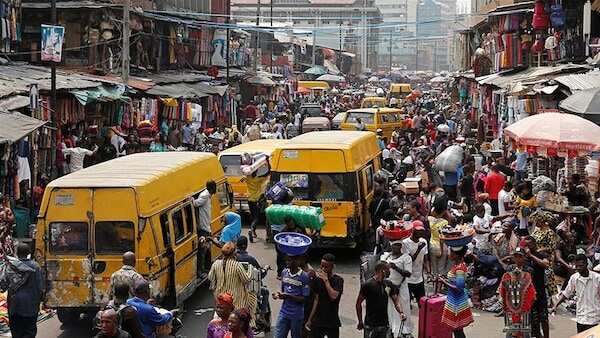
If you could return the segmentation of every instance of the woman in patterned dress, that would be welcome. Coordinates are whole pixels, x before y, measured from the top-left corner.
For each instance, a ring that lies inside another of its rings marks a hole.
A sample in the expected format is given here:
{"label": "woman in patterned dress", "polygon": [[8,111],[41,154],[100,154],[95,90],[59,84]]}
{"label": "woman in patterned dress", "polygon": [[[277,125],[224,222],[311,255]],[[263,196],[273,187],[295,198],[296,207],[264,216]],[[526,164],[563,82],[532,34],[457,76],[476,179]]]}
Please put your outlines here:
{"label": "woman in patterned dress", "polygon": [[[530,220],[534,223],[535,227],[531,235],[537,243],[538,251],[547,254],[550,260],[550,267],[554,267],[554,259],[559,237],[551,227],[550,229],[550,225],[554,220],[554,216],[552,213],[545,211],[536,211],[531,215]],[[558,290],[555,279],[554,269],[550,268],[546,270],[546,283],[549,296],[553,296],[557,294]]]}
{"label": "woman in patterned dress", "polygon": [[464,261],[464,257],[467,251],[466,247],[450,247],[449,258],[452,262],[453,266],[447,274],[447,278],[440,278],[440,281],[448,287],[447,297],[442,316],[442,323],[451,328],[454,338],[466,338],[463,328],[474,322],[470,306],[468,295],[465,289],[465,283],[467,267]]}

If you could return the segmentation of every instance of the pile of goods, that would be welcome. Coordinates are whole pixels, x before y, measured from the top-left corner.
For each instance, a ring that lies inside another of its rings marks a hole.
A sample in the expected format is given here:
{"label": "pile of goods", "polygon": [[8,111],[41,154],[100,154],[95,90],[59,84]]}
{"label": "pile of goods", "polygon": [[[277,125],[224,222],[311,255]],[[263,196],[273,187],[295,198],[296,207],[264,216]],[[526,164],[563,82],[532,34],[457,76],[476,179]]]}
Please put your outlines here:
{"label": "pile of goods", "polygon": [[285,205],[274,204],[268,207],[266,211],[267,220],[269,224],[284,224],[287,216],[291,217],[295,222],[295,224],[301,227],[308,228],[315,230],[321,230],[325,224],[325,219],[323,213],[322,208],[318,207],[307,206]]}
{"label": "pile of goods", "polygon": [[383,229],[383,233],[385,237],[391,241],[403,240],[411,236],[413,229],[412,223],[409,221],[401,221],[397,220],[387,221],[382,220],[381,225]]}
{"label": "pile of goods", "polygon": [[445,227],[440,230],[440,237],[444,242],[447,245],[451,247],[462,247],[468,245],[472,240],[475,234],[475,230],[471,226],[467,224],[463,224],[455,227]]}

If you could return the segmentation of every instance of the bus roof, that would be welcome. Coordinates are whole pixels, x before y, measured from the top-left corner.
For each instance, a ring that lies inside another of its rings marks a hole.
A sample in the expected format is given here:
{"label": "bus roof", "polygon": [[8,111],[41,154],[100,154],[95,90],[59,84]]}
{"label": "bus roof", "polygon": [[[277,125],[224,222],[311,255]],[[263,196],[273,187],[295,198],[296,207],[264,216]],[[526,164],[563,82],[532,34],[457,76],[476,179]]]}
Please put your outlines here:
{"label": "bus roof", "polygon": [[368,113],[375,113],[378,111],[382,113],[400,113],[403,111],[402,110],[398,108],[382,107],[380,108],[360,108],[348,110],[347,113],[357,112]]}
{"label": "bus roof", "polygon": [[[371,132],[361,131],[316,131],[303,134],[299,136],[292,138],[289,143],[284,145],[275,152],[272,161],[272,166],[275,171],[299,171],[293,167],[310,168],[316,172],[340,172],[343,166],[344,171],[353,171],[357,170],[373,158],[379,155],[380,151],[375,134]],[[315,159],[312,155],[306,158],[297,154],[302,151],[307,151],[314,153]],[[288,156],[296,151],[296,156]],[[340,151],[341,153],[334,153],[329,151]],[[342,158],[336,159],[336,157],[343,156]]]}
{"label": "bus roof", "polygon": [[219,153],[219,157],[222,155],[240,155],[243,153],[255,153],[259,152],[268,154],[269,155],[273,153],[277,148],[287,143],[289,140],[277,139],[261,139],[244,143],[224,150]]}
{"label": "bus roof", "polygon": [[330,89],[330,86],[328,82],[322,81],[298,81],[298,87],[302,87],[310,89],[314,89],[321,90]]}
{"label": "bus roof", "polygon": [[39,215],[44,213],[48,205],[51,191],[55,189],[69,189],[130,188],[136,190],[138,209],[141,215],[148,216],[165,208],[183,198],[191,196],[205,189],[206,182],[210,180],[218,181],[225,178],[222,167],[214,154],[195,152],[164,152],[160,153],[142,153],[125,156],[89,167],[57,179],[49,183],[45,192]]}

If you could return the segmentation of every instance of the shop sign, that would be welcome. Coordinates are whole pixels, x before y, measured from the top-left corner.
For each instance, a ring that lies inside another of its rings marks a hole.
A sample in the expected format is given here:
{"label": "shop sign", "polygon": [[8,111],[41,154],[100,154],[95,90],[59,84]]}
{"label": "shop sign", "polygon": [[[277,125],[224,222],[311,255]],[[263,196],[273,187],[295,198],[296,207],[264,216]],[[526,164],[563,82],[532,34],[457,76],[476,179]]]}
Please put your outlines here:
{"label": "shop sign", "polygon": [[41,61],[61,62],[62,50],[63,43],[64,39],[64,27],[60,26],[43,25],[42,23],[41,28]]}

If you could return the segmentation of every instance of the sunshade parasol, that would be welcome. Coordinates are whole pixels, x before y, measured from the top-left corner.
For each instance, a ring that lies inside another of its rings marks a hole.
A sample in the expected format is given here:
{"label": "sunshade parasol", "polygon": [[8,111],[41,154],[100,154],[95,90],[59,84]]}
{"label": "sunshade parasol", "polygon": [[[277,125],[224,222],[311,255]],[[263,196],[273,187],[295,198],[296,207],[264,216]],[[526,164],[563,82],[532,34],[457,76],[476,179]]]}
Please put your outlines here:
{"label": "sunshade parasol", "polygon": [[530,146],[553,148],[560,150],[585,150],[589,151],[594,150],[600,146],[600,127],[594,123],[576,115],[565,113],[542,113],[527,117],[505,128],[504,132],[506,136],[512,139],[521,145]]}
{"label": "sunshade parasol", "polygon": [[430,83],[443,83],[448,81],[449,79],[449,78],[442,76],[436,76],[430,80]]}
{"label": "sunshade parasol", "polygon": [[321,75],[327,74],[328,72],[326,68],[322,66],[314,66],[304,71],[305,74],[318,75],[320,76]]}
{"label": "sunshade parasol", "polygon": [[335,75],[329,74],[325,74],[320,76],[315,80],[321,81],[332,82],[345,82],[345,78],[342,76]]}
{"label": "sunshade parasol", "polygon": [[369,82],[377,82],[379,81],[378,77],[374,76],[373,76],[369,78],[368,81]]}
{"label": "sunshade parasol", "polygon": [[275,86],[276,84],[274,81],[267,77],[259,76],[254,76],[246,79],[246,82],[250,84],[256,85],[271,86]]}

